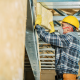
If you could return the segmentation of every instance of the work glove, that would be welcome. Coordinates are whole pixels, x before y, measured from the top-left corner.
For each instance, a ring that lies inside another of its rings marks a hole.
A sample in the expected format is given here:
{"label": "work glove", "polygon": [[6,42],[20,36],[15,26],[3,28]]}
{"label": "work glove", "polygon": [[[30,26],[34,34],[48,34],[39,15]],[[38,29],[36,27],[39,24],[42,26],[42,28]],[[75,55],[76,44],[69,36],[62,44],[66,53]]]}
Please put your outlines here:
{"label": "work glove", "polygon": [[51,33],[55,32],[54,25],[53,21],[49,23],[51,26],[51,28],[50,33]]}
{"label": "work glove", "polygon": [[42,19],[41,15],[37,15],[37,17],[35,23],[34,30],[37,24],[40,25],[41,25]]}

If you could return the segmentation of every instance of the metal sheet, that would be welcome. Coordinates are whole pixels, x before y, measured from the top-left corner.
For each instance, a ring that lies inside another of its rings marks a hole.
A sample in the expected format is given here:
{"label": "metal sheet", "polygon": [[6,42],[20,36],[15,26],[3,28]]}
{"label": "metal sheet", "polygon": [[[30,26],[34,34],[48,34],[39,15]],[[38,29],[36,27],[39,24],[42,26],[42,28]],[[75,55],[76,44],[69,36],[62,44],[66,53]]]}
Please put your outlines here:
{"label": "metal sheet", "polygon": [[[53,20],[56,21],[58,20],[59,21],[63,20],[66,16],[53,16]],[[75,16],[76,17],[80,22],[80,16]]]}
{"label": "metal sheet", "polygon": [[39,64],[37,51],[36,42],[34,32],[34,20],[35,22],[34,17],[34,9],[33,2],[32,1],[34,0],[28,0],[28,8],[27,19],[28,17],[27,22],[26,32],[26,36],[25,45],[26,49],[29,59],[31,66],[35,79],[36,80],[40,80],[40,75]]}
{"label": "metal sheet", "polygon": [[80,0],[79,2],[75,1],[77,2],[41,2],[42,5],[47,8],[52,9],[70,9],[73,8],[71,9],[80,8]]}
{"label": "metal sheet", "polygon": [[55,5],[57,6],[43,6],[48,8],[51,9],[79,9],[80,7],[80,6],[76,5],[78,6],[63,6],[65,5],[61,6]]}
{"label": "metal sheet", "polygon": [[72,2],[79,1],[80,1],[80,0],[37,0],[37,2],[69,2],[74,1]]}
{"label": "metal sheet", "polygon": [[40,56],[55,56],[55,54],[40,54]]}
{"label": "metal sheet", "polygon": [[42,2],[40,3],[44,6],[79,6],[80,4],[80,0],[79,2],[75,1],[77,2],[62,2],[64,1],[60,2],[52,2],[48,1],[50,2]]}

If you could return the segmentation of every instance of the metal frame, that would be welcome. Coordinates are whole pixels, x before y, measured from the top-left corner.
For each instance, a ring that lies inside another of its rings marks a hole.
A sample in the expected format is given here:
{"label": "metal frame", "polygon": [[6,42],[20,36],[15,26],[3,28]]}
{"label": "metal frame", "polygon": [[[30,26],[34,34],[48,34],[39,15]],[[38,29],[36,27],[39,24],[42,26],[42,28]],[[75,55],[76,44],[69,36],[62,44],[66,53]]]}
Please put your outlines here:
{"label": "metal frame", "polygon": [[64,16],[69,16],[67,14],[60,10],[56,9],[53,9],[61,15]]}
{"label": "metal frame", "polygon": [[36,40],[35,36],[36,38],[34,31],[34,26],[35,20],[34,15],[35,17],[34,13],[35,9],[34,10],[33,0],[28,0],[28,4],[27,2],[28,6],[28,8],[27,19],[28,17],[27,21],[26,32],[26,36],[25,45],[26,49],[29,59],[33,73],[35,80],[40,80],[40,73],[39,64],[38,56],[37,52],[38,54],[37,49]]}
{"label": "metal frame", "polygon": [[37,0],[37,2],[69,2],[74,1],[75,2],[80,1],[80,0]]}
{"label": "metal frame", "polygon": [[41,62],[41,64],[55,64],[55,62]]}
{"label": "metal frame", "polygon": [[40,58],[40,60],[55,60],[55,58]]}
{"label": "metal frame", "polygon": [[[55,21],[59,21],[63,20],[66,16],[53,16],[53,20]],[[75,16],[79,21],[80,21],[80,16]]]}
{"label": "metal frame", "polygon": [[[45,3],[41,2],[40,3],[45,7],[51,9],[70,9],[70,8],[74,9],[78,8],[76,9],[80,8],[80,1],[76,1],[75,3],[75,1],[69,2],[70,1],[66,2],[67,1],[63,2],[65,1],[61,2],[59,1],[58,3],[57,1],[55,2],[53,1],[51,2],[48,0],[50,2],[43,2]],[[45,0],[43,0],[43,1],[44,1]]]}
{"label": "metal frame", "polygon": [[40,56],[55,56],[55,54],[40,54]]}
{"label": "metal frame", "polygon": [[56,24],[60,26],[62,25],[57,21],[54,21],[54,24]]}
{"label": "metal frame", "polygon": [[74,14],[74,16],[78,16],[80,13],[80,9],[78,12]]}
{"label": "metal frame", "polygon": [[[67,14],[60,10],[56,9],[53,9],[60,14],[62,16],[69,16]],[[54,23],[56,23],[60,26],[62,25],[57,21],[54,20]]]}

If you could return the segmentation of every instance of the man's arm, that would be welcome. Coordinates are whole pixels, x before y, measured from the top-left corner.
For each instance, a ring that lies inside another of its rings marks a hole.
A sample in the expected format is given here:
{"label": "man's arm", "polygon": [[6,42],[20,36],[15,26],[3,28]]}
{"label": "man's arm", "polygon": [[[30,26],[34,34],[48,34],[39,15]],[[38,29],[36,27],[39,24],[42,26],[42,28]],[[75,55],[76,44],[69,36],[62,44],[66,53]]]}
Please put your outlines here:
{"label": "man's arm", "polygon": [[[51,28],[50,32],[46,32],[45,29],[40,26],[41,24],[42,19],[41,15],[37,15],[37,20],[36,18],[34,29],[36,29],[39,36],[44,42],[49,43],[56,46],[63,47],[68,47],[69,43],[69,40],[66,40],[64,37],[66,37],[66,36],[62,36],[62,35],[59,36],[55,34],[52,33],[55,32],[53,21],[51,23],[50,21]],[[63,39],[61,38],[63,37]]]}
{"label": "man's arm", "polygon": [[49,43],[56,46],[63,47],[63,44],[59,36],[53,33],[46,32],[44,28],[43,29],[40,25],[36,25],[36,29],[39,36],[44,42]]}

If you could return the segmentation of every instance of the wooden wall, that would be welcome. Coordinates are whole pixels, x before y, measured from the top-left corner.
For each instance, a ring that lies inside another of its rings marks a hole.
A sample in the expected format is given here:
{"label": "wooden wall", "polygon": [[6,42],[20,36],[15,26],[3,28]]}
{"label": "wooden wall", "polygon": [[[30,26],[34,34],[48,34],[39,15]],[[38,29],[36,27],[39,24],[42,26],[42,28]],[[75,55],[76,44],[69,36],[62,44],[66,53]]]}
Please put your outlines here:
{"label": "wooden wall", "polygon": [[0,0],[0,80],[23,80],[23,76],[24,64],[24,56],[25,40],[25,36],[26,20],[26,10],[27,10],[26,8],[27,0]]}

